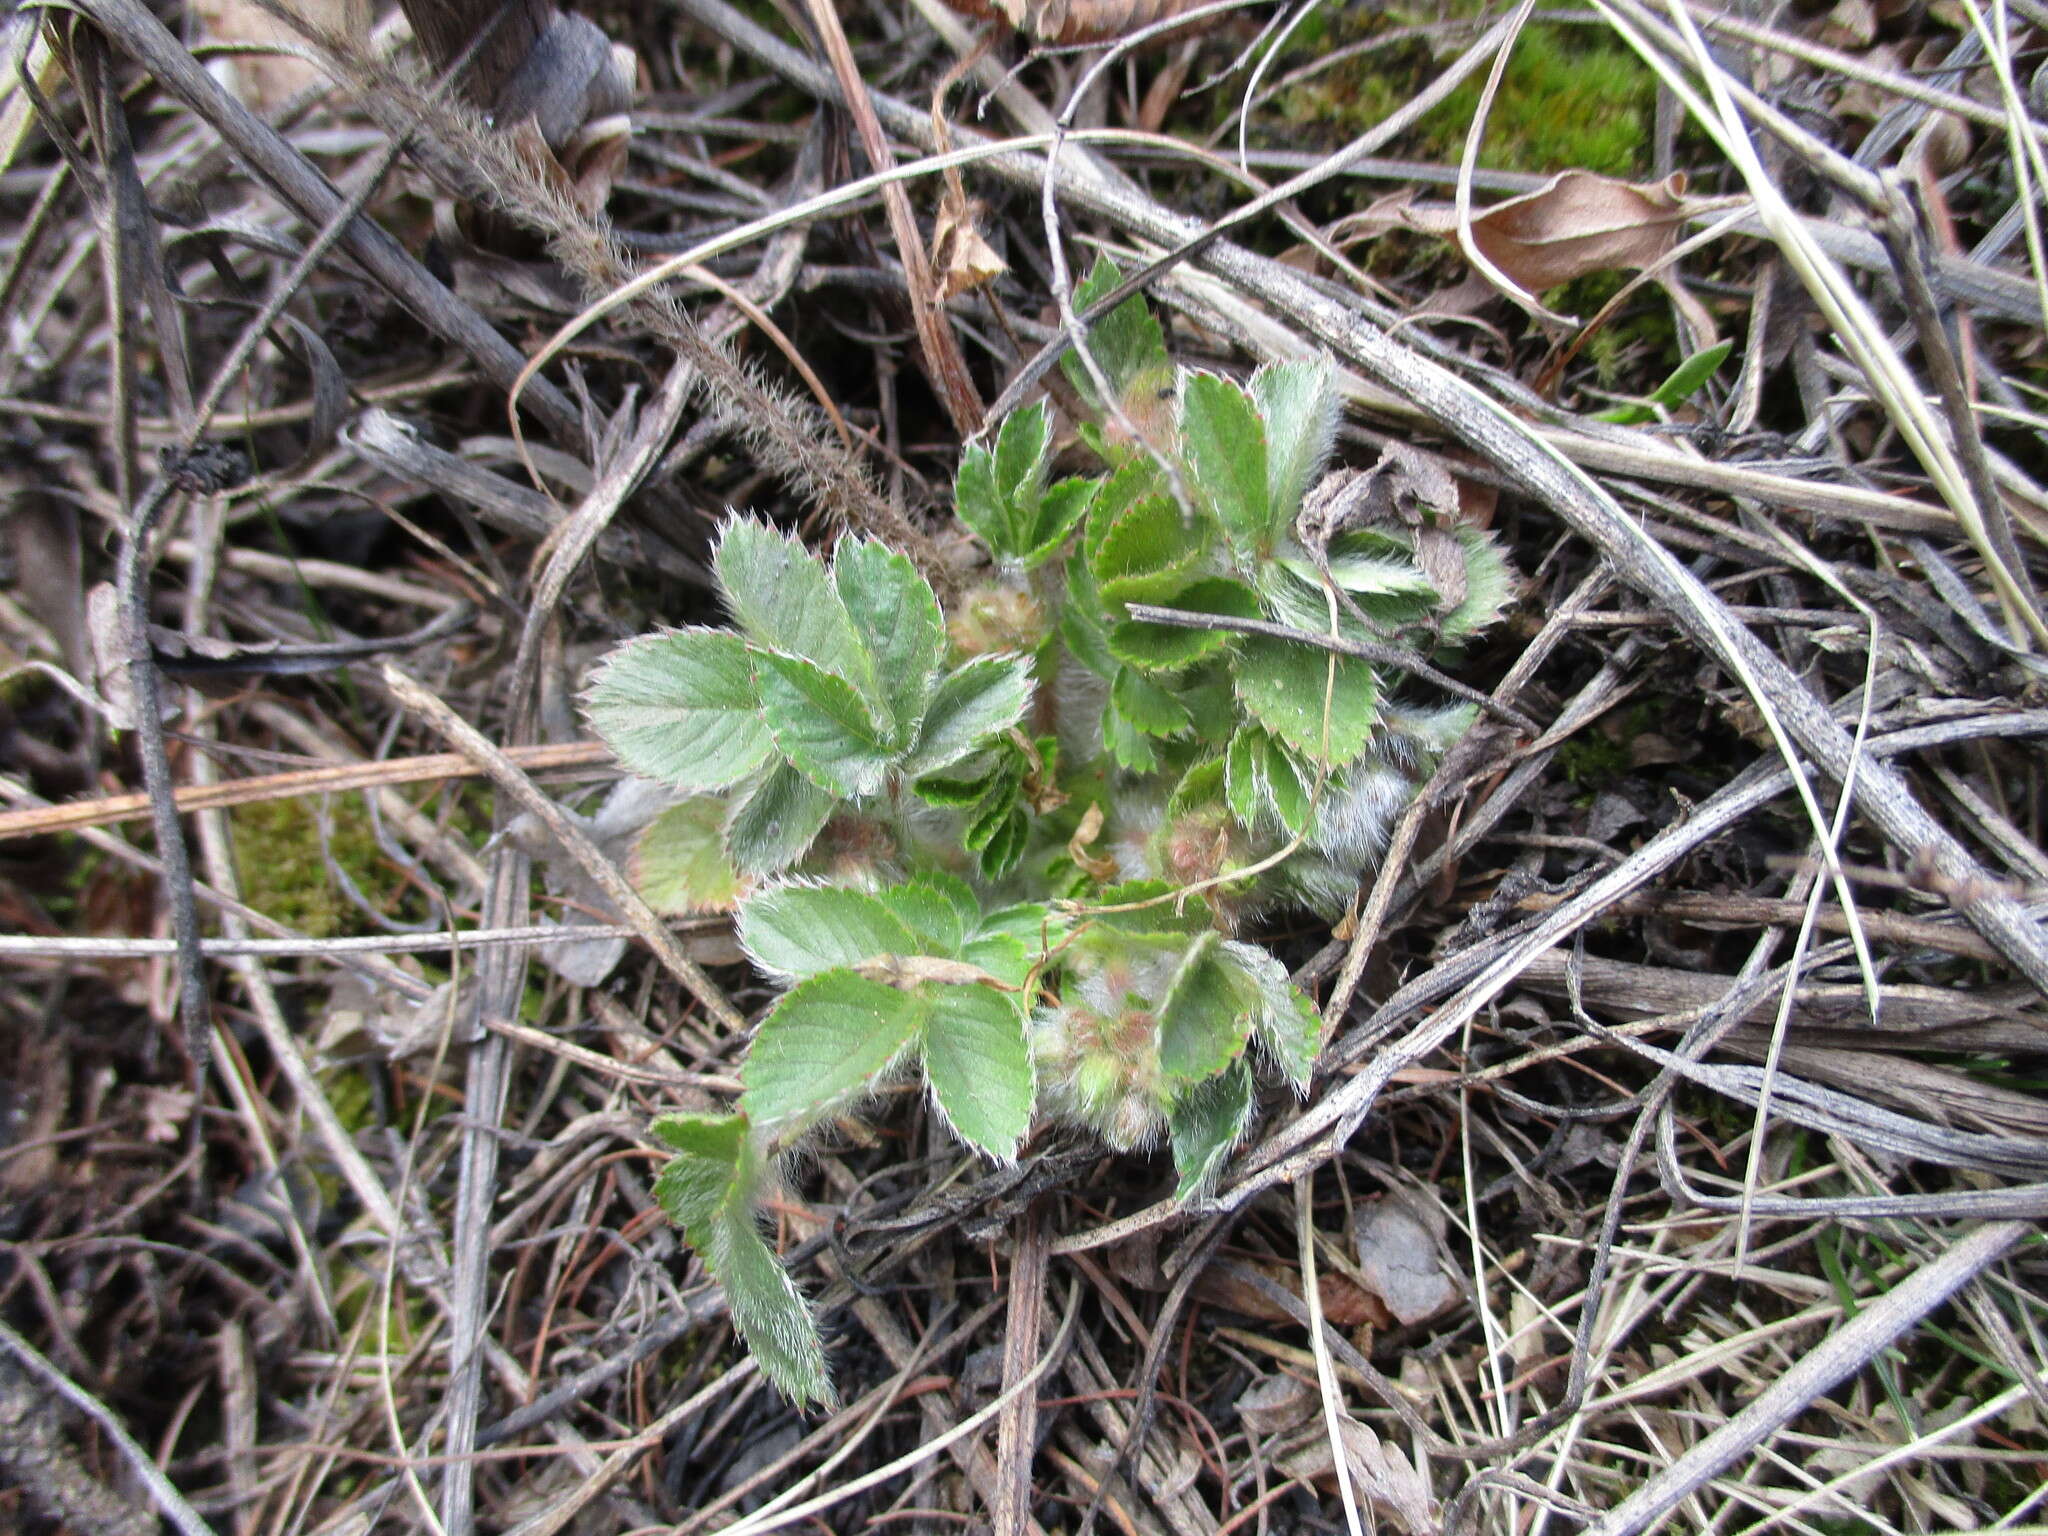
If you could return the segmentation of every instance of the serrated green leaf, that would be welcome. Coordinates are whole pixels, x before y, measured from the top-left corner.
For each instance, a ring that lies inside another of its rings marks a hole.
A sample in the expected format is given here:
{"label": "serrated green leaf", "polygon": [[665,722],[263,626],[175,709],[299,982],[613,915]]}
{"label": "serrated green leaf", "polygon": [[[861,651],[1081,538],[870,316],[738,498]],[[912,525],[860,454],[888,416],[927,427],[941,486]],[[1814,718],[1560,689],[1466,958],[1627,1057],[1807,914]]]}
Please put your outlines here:
{"label": "serrated green leaf", "polygon": [[1003,422],[997,436],[994,461],[996,490],[1009,510],[1013,550],[1018,548],[1034,520],[1052,435],[1049,412],[1045,402],[1041,399],[1011,413]]}
{"label": "serrated green leaf", "polygon": [[956,516],[999,558],[1012,554],[1008,509],[998,490],[993,453],[983,447],[973,446],[963,452],[956,474],[954,491]]}
{"label": "serrated green leaf", "polygon": [[937,1102],[957,1135],[970,1144],[1001,1160],[1013,1159],[1030,1123],[1034,1097],[1033,1067],[1025,1038],[1023,1012],[1011,996],[982,985],[929,986],[930,1010],[924,1026],[923,1047],[926,1076]]}
{"label": "serrated green leaf", "polygon": [[901,917],[876,895],[838,887],[789,884],[769,887],[754,894],[740,907],[738,940],[759,969],[780,979],[802,978],[837,968],[850,968],[877,956],[918,954],[923,949]]}
{"label": "serrated green leaf", "polygon": [[1438,620],[1438,633],[1447,643],[1462,640],[1499,619],[1514,593],[1515,578],[1497,544],[1486,531],[1461,525],[1451,530],[1465,552],[1466,594],[1459,606]]}
{"label": "serrated green leaf", "polygon": [[724,832],[725,847],[739,871],[757,875],[774,874],[798,861],[809,849],[831,814],[837,800],[786,762],[778,759],[763,777],[734,804],[728,814]]}
{"label": "serrated green leaf", "polygon": [[[872,897],[898,918],[918,942],[917,953],[947,957],[958,957],[971,920],[964,918],[949,891],[943,889],[933,875],[921,875],[909,881],[876,891]],[[968,899],[972,910],[973,900],[970,892]]]}
{"label": "serrated green leaf", "polygon": [[942,870],[929,870],[921,873],[917,878],[937,891],[952,905],[964,932],[972,933],[990,919],[983,916],[979,900],[972,889],[964,880]]}
{"label": "serrated green leaf", "polygon": [[1100,484],[1089,509],[1081,550],[1084,560],[1091,565],[1097,560],[1101,544],[1109,529],[1133,507],[1144,501],[1165,496],[1165,484],[1158,466],[1149,456],[1140,456],[1120,465]]}
{"label": "serrated green leaf", "polygon": [[1008,986],[1021,987],[1026,984],[1037,947],[1035,933],[1030,942],[1012,933],[1000,932],[975,936],[964,940],[959,953],[961,961],[977,966]]}
{"label": "serrated green leaf", "polygon": [[[1311,566],[1284,555],[1263,565],[1254,579],[1269,619],[1318,634],[1329,633],[1332,599]],[[1338,635],[1354,639],[1384,638],[1385,630],[1431,618],[1438,609],[1433,583],[1425,592],[1405,574],[1411,571],[1420,576],[1408,547],[1375,542],[1373,547],[1377,555],[1390,554],[1399,561],[1403,582],[1412,589],[1395,596],[1380,596],[1368,591],[1354,592],[1354,600],[1377,628],[1360,623],[1345,604],[1337,604]]]}
{"label": "serrated green leaf", "polygon": [[1057,943],[1064,930],[1064,919],[1038,901],[1010,904],[982,915],[975,927],[972,937],[979,939],[1003,936],[1015,937],[1035,952],[1041,948]]}
{"label": "serrated green leaf", "polygon": [[[1358,596],[1414,598],[1430,600],[1435,597],[1435,587],[1405,552],[1380,554],[1332,554],[1328,562],[1331,578],[1338,586]],[[1309,585],[1319,584],[1320,574],[1311,560],[1282,555],[1277,563]]]}
{"label": "serrated green leaf", "polygon": [[830,970],[807,978],[782,997],[763,1021],[741,1070],[746,1111],[756,1126],[786,1142],[820,1120],[840,1112],[872,1090],[916,1040],[927,1008],[921,997],[846,970]]}
{"label": "serrated green leaf", "polygon": [[[1120,396],[1143,374],[1170,375],[1171,364],[1160,325],[1141,296],[1133,295],[1095,323],[1088,334],[1091,354]],[[1094,303],[1120,285],[1124,277],[1114,262],[1102,256],[1074,292],[1075,314],[1084,316]],[[1099,406],[1095,384],[1077,358],[1062,357],[1062,368],[1079,393]]]}
{"label": "serrated green leaf", "polygon": [[1000,880],[1011,872],[1021,859],[1029,837],[1029,819],[1022,810],[1014,807],[999,823],[980,848],[979,869],[985,880]]}
{"label": "serrated green leaf", "polygon": [[749,655],[742,639],[726,631],[688,629],[637,638],[609,654],[589,690],[584,706],[591,724],[627,770],[678,788],[698,790],[724,789],[758,768],[774,754],[773,741],[762,718]]}
{"label": "serrated green leaf", "polygon": [[1028,657],[996,654],[973,658],[941,681],[931,699],[916,744],[904,762],[904,772],[919,777],[939,771],[962,759],[1019,722],[1032,697],[1032,668]]}
{"label": "serrated green leaf", "polygon": [[1201,1197],[1210,1189],[1228,1157],[1247,1131],[1253,1106],[1253,1080],[1242,1059],[1217,1076],[1190,1088],[1176,1103],[1168,1119],[1176,1170],[1180,1174],[1174,1198],[1183,1204]]}
{"label": "serrated green leaf", "polygon": [[1174,692],[1188,711],[1193,722],[1193,735],[1206,742],[1225,742],[1238,723],[1239,713],[1227,666],[1219,662],[1201,666],[1173,683]]}
{"label": "serrated green leaf", "polygon": [[943,618],[934,590],[906,557],[867,539],[844,538],[835,551],[832,570],[835,588],[864,646],[874,660],[881,695],[891,718],[893,743],[900,747],[908,744],[920,724],[945,656],[946,640]]}
{"label": "serrated green leaf", "polygon": [[1353,658],[1336,657],[1335,685],[1331,693],[1326,747],[1324,716],[1325,690],[1331,656],[1310,646],[1263,637],[1247,637],[1240,646],[1232,678],[1240,701],[1256,721],[1278,738],[1312,760],[1325,759],[1334,767],[1353,761],[1369,744],[1378,716],[1376,679],[1369,665]]}
{"label": "serrated green leaf", "polygon": [[1181,403],[1182,449],[1196,496],[1217,519],[1240,563],[1248,569],[1269,555],[1278,532],[1268,491],[1268,452],[1265,428],[1251,399],[1233,382],[1212,374],[1192,373],[1184,381]]}
{"label": "serrated green leaf", "polygon": [[1192,721],[1188,710],[1172,692],[1151,681],[1132,667],[1120,668],[1112,683],[1111,694],[1112,703],[1125,720],[1138,730],[1153,736],[1170,736],[1186,729]]}
{"label": "serrated green leaf", "polygon": [[978,804],[986,795],[993,780],[993,770],[970,778],[956,778],[941,776],[930,776],[917,780],[912,787],[914,792],[929,805],[944,809],[965,809]]}
{"label": "serrated green leaf", "polygon": [[1166,811],[1168,818],[1176,818],[1225,805],[1225,764],[1221,755],[1198,760],[1186,769],[1168,797]]}
{"label": "serrated green leaf", "polygon": [[1114,763],[1127,772],[1137,774],[1150,772],[1158,766],[1159,756],[1147,736],[1129,720],[1112,699],[1105,703],[1102,729],[1104,745]]}
{"label": "serrated green leaf", "polygon": [[761,1234],[751,1207],[734,1200],[721,1210],[701,1243],[692,1243],[726,1294],[729,1313],[749,1352],[767,1379],[797,1406],[811,1405],[827,1411],[837,1407],[817,1326],[801,1293]]}
{"label": "serrated green leaf", "polygon": [[1279,532],[1291,526],[1304,496],[1326,463],[1335,439],[1339,408],[1328,359],[1263,366],[1251,380],[1251,393],[1265,425],[1268,445],[1267,482],[1270,528]]}
{"label": "serrated green leaf", "polygon": [[666,1214],[679,1225],[705,1219],[721,1199],[739,1171],[746,1150],[747,1120],[743,1114],[693,1114],[664,1115],[651,1122],[650,1132],[673,1153],[686,1160],[683,1166],[665,1171],[655,1190]]}
{"label": "serrated green leaf", "polygon": [[880,790],[897,753],[875,720],[868,703],[852,685],[807,660],[776,652],[756,651],[755,673],[763,711],[777,751],[821,788],[848,799]]}
{"label": "serrated green leaf", "polygon": [[[1195,629],[1127,619],[1116,623],[1109,632],[1108,647],[1123,662],[1152,671],[1177,671],[1223,650],[1233,637],[1225,631]],[[1250,587],[1229,577],[1209,577],[1194,582],[1158,605],[1182,611],[1250,619],[1260,617],[1259,599]]]}
{"label": "serrated green leaf", "polygon": [[1244,725],[1236,731],[1227,748],[1225,758],[1225,800],[1238,823],[1249,830],[1253,828],[1263,804],[1259,775],[1258,757],[1266,734],[1258,726]]}
{"label": "serrated green leaf", "polygon": [[1292,981],[1280,960],[1256,945],[1229,940],[1221,946],[1227,963],[1238,971],[1241,990],[1253,1012],[1253,1025],[1260,1039],[1298,1093],[1307,1093],[1321,1048],[1322,1020],[1312,1001]]}
{"label": "serrated green leaf", "polygon": [[652,1130],[674,1153],[654,1184],[654,1196],[726,1292],[730,1315],[765,1376],[795,1403],[831,1407],[834,1402],[820,1338],[805,1301],[760,1234],[753,1213],[761,1172],[744,1115],[677,1115],[655,1120]]}
{"label": "serrated green leaf", "polygon": [[1106,681],[1112,677],[1120,664],[1109,650],[1100,595],[1087,561],[1076,556],[1063,567],[1067,583],[1066,600],[1060,608],[1059,631],[1061,640],[1074,660]]}
{"label": "serrated green leaf", "polygon": [[983,849],[1014,810],[1023,777],[1023,766],[1020,754],[1012,752],[1003,756],[982,797],[968,812],[961,835],[962,845],[971,852]]}
{"label": "serrated green leaf", "polygon": [[633,886],[655,911],[668,916],[731,910],[745,884],[726,853],[722,832],[727,810],[721,800],[699,796],[668,807],[642,830],[634,845],[630,870]]}
{"label": "serrated green leaf", "polygon": [[1171,500],[1157,495],[1140,501],[1125,510],[1104,532],[1094,551],[1092,570],[1104,614],[1120,616],[1119,603],[1163,601],[1183,588],[1208,552],[1207,526],[1198,520],[1191,521]]}
{"label": "serrated green leaf", "polygon": [[1034,522],[1024,541],[1027,547],[1020,553],[1025,565],[1034,568],[1053,556],[1087,513],[1101,481],[1070,476],[1048,487],[1039,499]]}
{"label": "serrated green leaf", "polygon": [[1104,890],[1097,901],[1101,908],[1136,907],[1133,911],[1101,911],[1090,913],[1090,922],[1131,935],[1162,934],[1197,935],[1214,927],[1213,913],[1205,898],[1199,895],[1183,898],[1177,887],[1162,879],[1150,878],[1119,883]]}
{"label": "serrated green leaf", "polygon": [[751,519],[736,518],[726,524],[713,557],[714,569],[738,625],[759,647],[802,659],[858,689],[867,698],[877,698],[875,667],[823,563],[797,540]]}
{"label": "serrated green leaf", "polygon": [[1261,788],[1266,801],[1290,836],[1302,834],[1307,828],[1313,816],[1314,800],[1314,775],[1306,770],[1277,742],[1267,739],[1261,762]]}
{"label": "serrated green leaf", "polygon": [[1257,725],[1246,724],[1233,737],[1227,757],[1227,795],[1234,815],[1249,828],[1265,817],[1275,817],[1290,836],[1302,833],[1309,823],[1314,777],[1305,777],[1288,752]]}
{"label": "serrated green leaf", "polygon": [[1160,1069],[1167,1084],[1182,1088],[1215,1076],[1241,1055],[1249,1036],[1252,1013],[1222,956],[1219,936],[1211,929],[1197,935],[1180,959],[1159,1010]]}

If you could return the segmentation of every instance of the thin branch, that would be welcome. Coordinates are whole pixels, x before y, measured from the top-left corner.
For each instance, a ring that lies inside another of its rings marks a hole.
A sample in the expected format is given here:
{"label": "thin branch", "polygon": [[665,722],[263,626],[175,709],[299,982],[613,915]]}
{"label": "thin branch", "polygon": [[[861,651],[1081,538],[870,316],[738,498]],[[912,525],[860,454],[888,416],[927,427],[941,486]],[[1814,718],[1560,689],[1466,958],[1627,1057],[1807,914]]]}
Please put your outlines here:
{"label": "thin branch", "polygon": [[105,1433],[181,1536],[216,1536],[212,1529],[162,1472],[149,1452],[136,1442],[110,1410],[74,1382],[4,1322],[0,1320],[0,1344],[8,1348],[31,1373],[92,1420]]}

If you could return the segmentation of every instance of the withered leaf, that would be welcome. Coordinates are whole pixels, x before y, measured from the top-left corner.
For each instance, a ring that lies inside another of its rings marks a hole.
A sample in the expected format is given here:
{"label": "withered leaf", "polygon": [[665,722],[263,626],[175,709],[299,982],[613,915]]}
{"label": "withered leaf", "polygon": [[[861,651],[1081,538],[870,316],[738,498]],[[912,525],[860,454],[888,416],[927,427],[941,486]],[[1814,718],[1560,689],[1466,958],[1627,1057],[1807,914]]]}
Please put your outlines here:
{"label": "withered leaf", "polygon": [[978,199],[956,198],[950,191],[942,199],[934,228],[930,261],[938,279],[940,299],[945,301],[988,285],[1008,270],[1006,261],[988,244],[980,229],[987,207]]}
{"label": "withered leaf", "polygon": [[[1472,238],[1479,252],[1523,293],[1509,295],[1519,300],[1595,272],[1652,267],[1675,247],[1687,220],[1702,206],[1701,200],[1685,196],[1685,178],[1680,174],[1658,182],[1633,183],[1580,170],[1569,170],[1535,191],[1493,205],[1472,217]],[[1361,241],[1396,228],[1455,239],[1457,214],[1452,204],[1416,203],[1405,192],[1383,199],[1337,223],[1331,234],[1339,246]],[[1467,290],[1457,290],[1460,301],[1474,296]]]}
{"label": "withered leaf", "polygon": [[969,16],[1003,20],[1042,42],[1065,45],[1113,40],[1195,8],[1199,0],[945,0],[951,8]]}

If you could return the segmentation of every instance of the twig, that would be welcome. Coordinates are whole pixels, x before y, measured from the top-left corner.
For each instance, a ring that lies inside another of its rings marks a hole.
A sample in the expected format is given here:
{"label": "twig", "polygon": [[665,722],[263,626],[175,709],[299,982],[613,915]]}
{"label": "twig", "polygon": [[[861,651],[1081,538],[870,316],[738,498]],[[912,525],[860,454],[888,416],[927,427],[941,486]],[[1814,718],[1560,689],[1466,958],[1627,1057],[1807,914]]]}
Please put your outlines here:
{"label": "twig", "polygon": [[[216,82],[156,17],[135,0],[77,0],[76,6],[232,146],[308,223],[323,227],[344,202],[308,159]],[[342,239],[345,249],[432,331],[468,354],[488,378],[510,392],[526,362],[521,353],[429,273],[388,232],[364,217],[349,222]],[[532,389],[529,409],[563,443],[584,447],[583,422],[569,399],[543,380]]]}
{"label": "twig", "polygon": [[196,652],[178,656],[167,647],[183,638],[175,635],[165,636],[163,644],[153,644],[153,655],[158,671],[175,678],[234,675],[286,676],[315,674],[381,655],[414,650],[459,631],[475,617],[474,608],[466,603],[448,610],[415,631],[392,637],[291,645],[233,647],[224,653]]}
{"label": "twig", "polygon": [[1905,178],[1892,171],[1883,180],[1890,199],[1885,225],[1888,247],[1925,364],[1939,393],[1949,431],[1987,539],[2013,580],[2009,602],[2024,603],[2034,611],[2029,627],[2042,633],[2041,600],[2013,534],[2010,514],[1994,480],[1969,393],[1926,274],[1928,246],[1924,212]]}
{"label": "twig", "polygon": [[[447,931],[329,938],[202,938],[200,951],[208,959],[326,958],[346,955],[427,953],[450,949],[478,949],[495,945],[533,945],[575,940],[637,936],[640,930],[628,924],[594,924],[577,926],[535,925],[504,929],[455,929]],[[125,959],[174,955],[179,951],[173,939],[49,936],[0,934],[0,958]],[[683,925],[683,931],[717,931],[728,925],[728,919],[718,918]]]}
{"label": "twig", "polygon": [[103,1430],[182,1536],[216,1536],[210,1527],[156,1465],[154,1458],[130,1436],[117,1418],[99,1401],[75,1383],[4,1322],[0,1320],[0,1342],[13,1352],[25,1368],[81,1411]]}
{"label": "twig", "polygon": [[[1015,1387],[1031,1370],[1040,1353],[1047,1250],[1043,1212],[1033,1203],[1017,1218],[1015,1255],[1008,1278],[1009,1294],[1003,1349],[1003,1386]],[[1031,1470],[1037,1441],[1037,1399],[1022,1392],[1013,1397],[999,1420],[997,1448],[998,1484],[996,1505],[990,1513],[994,1536],[1025,1536],[1029,1521],[1032,1486]]]}
{"label": "twig", "polygon": [[[484,771],[472,760],[456,753],[443,753],[292,771],[210,785],[187,785],[177,789],[172,800],[178,815],[204,809],[387,786],[480,777]],[[114,824],[150,814],[147,794],[124,794],[0,813],[0,842]],[[597,742],[503,748],[507,759],[526,773],[601,768],[612,762],[609,750]]]}
{"label": "twig", "polygon": [[400,702],[420,715],[478,765],[506,793],[539,819],[600,888],[667,968],[715,1019],[736,1033],[744,1033],[751,1027],[706,973],[686,955],[662,921],[583,831],[507,756],[421,684],[387,662],[383,669],[384,679]]}
{"label": "twig", "polygon": [[[908,198],[900,184],[890,183],[883,190],[885,209],[903,269],[921,354],[928,374],[957,431],[963,437],[972,437],[982,427],[983,409],[953,331],[937,298],[937,288]],[[809,15],[823,44],[871,164],[877,172],[888,172],[895,161],[876,117],[832,0],[807,0]]]}
{"label": "twig", "polygon": [[1633,1536],[1657,1524],[1682,1502],[1845,1379],[1864,1367],[1892,1342],[2035,1231],[2032,1222],[2001,1221],[1979,1227],[1935,1259],[1912,1270],[1892,1290],[1870,1300],[1781,1373],[1743,1409],[1656,1474],[1619,1505],[1588,1527],[1585,1536]]}

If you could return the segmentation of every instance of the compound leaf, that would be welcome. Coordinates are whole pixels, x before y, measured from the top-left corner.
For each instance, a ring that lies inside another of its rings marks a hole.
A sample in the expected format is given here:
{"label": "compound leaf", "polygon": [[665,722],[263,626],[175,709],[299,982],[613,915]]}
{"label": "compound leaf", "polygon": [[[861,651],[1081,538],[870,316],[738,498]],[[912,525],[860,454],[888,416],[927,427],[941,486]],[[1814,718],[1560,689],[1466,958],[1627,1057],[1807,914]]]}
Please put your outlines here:
{"label": "compound leaf", "polygon": [[762,717],[751,662],[742,639],[724,630],[688,629],[637,638],[613,651],[606,659],[585,700],[590,723],[628,770],[677,788],[697,790],[724,789],[761,766],[774,753],[774,744]]}

